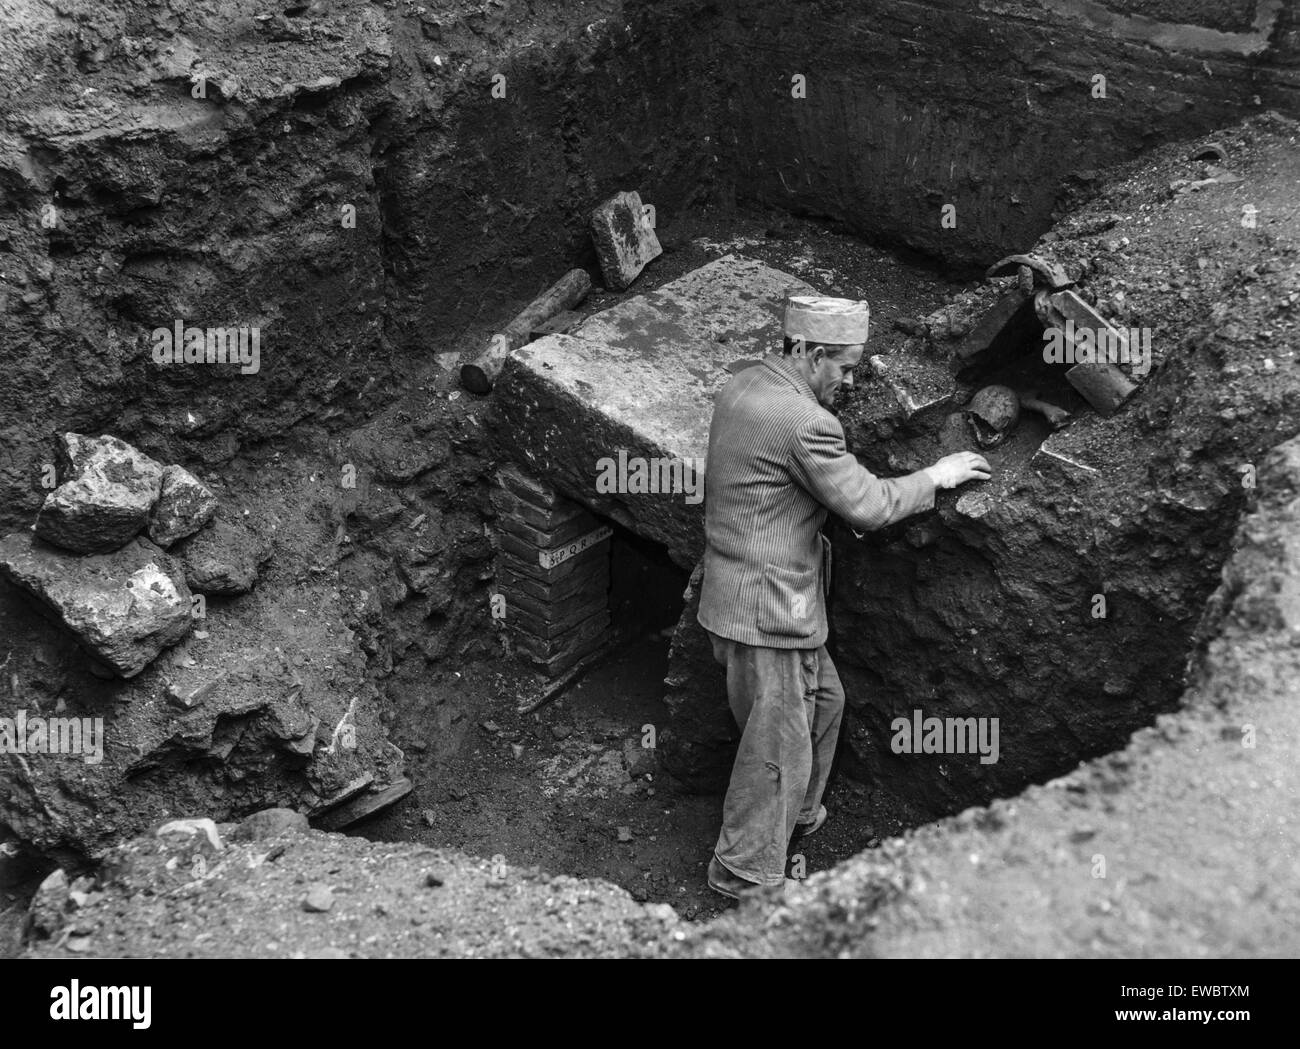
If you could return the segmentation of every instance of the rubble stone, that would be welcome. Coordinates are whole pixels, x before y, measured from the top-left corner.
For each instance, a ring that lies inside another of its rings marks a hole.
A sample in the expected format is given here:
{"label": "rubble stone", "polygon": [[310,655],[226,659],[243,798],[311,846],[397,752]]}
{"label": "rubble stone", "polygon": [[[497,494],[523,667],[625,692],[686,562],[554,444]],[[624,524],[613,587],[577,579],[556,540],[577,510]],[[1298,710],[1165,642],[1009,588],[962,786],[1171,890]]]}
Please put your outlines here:
{"label": "rubble stone", "polygon": [[191,473],[179,466],[169,465],[163,471],[159,497],[150,515],[148,533],[151,540],[164,548],[196,532],[210,521],[217,511],[217,500],[211,491]]}
{"label": "rubble stone", "polygon": [[86,649],[122,677],[135,677],[166,648],[183,639],[192,627],[191,595],[179,563],[142,536],[113,553],[76,557],[21,532],[0,541],[0,574],[47,606]]}
{"label": "rubble stone", "polygon": [[260,567],[270,556],[269,544],[242,524],[219,517],[209,525],[185,541],[176,550],[183,564],[186,581],[192,589],[205,595],[234,596],[250,592],[256,583]]}
{"label": "rubble stone", "polygon": [[163,467],[122,440],[110,436],[90,437],[68,432],[60,438],[57,467],[61,484],[47,496],[36,521],[36,533],[48,542],[79,553],[107,553],[120,548],[146,527],[151,511],[160,494]]}

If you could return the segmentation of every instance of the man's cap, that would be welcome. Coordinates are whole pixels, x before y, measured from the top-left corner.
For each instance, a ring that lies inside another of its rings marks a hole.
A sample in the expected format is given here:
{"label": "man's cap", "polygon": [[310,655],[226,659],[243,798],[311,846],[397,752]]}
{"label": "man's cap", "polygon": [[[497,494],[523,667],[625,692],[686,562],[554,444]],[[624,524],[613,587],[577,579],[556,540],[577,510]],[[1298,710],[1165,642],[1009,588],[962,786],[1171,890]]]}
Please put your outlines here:
{"label": "man's cap", "polygon": [[785,336],[792,339],[802,339],[808,343],[838,344],[863,344],[868,340],[869,308],[867,301],[803,295],[793,295],[786,298],[783,325]]}

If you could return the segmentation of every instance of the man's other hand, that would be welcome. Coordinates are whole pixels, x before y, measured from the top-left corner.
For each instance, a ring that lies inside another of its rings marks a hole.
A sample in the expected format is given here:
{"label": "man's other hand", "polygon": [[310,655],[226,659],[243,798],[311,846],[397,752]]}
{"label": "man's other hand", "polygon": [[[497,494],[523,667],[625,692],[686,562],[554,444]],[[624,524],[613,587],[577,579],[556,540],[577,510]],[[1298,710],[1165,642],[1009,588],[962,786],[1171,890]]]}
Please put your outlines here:
{"label": "man's other hand", "polygon": [[973,452],[963,451],[944,457],[924,470],[934,482],[937,488],[951,489],[972,480],[988,480],[991,474],[991,467],[984,457]]}

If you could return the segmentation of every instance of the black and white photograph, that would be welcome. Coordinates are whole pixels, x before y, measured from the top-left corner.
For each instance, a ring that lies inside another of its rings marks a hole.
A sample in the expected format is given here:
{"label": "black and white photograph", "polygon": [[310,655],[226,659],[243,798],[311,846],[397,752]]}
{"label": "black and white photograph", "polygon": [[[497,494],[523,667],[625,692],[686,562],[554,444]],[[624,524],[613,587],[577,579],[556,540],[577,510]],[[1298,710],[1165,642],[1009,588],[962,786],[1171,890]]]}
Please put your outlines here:
{"label": "black and white photograph", "polygon": [[[0,960],[41,992],[22,1007],[41,1023],[89,1020],[193,1036],[192,991],[262,996],[313,960],[873,960],[880,980],[904,979],[892,962],[1096,961],[1058,1025],[1250,1027],[1267,1009],[1242,964],[1300,956],[1300,2],[1293,0],[223,0],[0,0]],[[988,964],[929,970],[928,981],[992,980]],[[207,979],[136,963],[221,959]]]}

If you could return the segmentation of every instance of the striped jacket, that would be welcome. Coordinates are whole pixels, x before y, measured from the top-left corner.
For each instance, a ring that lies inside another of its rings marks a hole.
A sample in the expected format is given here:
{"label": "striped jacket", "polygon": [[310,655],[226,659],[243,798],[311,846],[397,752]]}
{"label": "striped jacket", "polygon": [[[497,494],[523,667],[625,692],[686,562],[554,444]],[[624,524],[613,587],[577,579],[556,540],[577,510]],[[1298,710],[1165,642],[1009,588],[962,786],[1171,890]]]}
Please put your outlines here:
{"label": "striped jacket", "polygon": [[892,480],[875,477],[848,452],[840,422],[821,406],[790,358],[770,357],[732,377],[717,396],[710,429],[705,486],[706,544],[698,620],[710,632],[744,644],[777,648],[817,648],[826,642],[827,624],[824,596],[829,548],[819,530],[830,510],[857,530],[877,529],[934,506],[935,485],[923,471]]}

